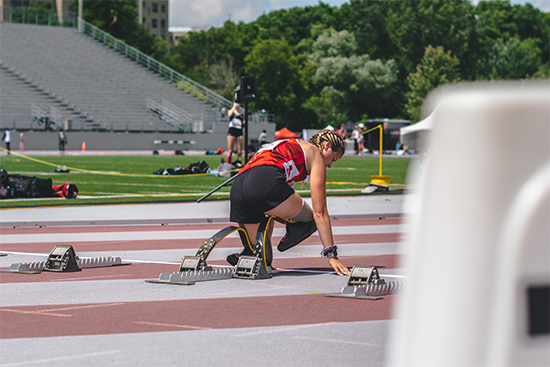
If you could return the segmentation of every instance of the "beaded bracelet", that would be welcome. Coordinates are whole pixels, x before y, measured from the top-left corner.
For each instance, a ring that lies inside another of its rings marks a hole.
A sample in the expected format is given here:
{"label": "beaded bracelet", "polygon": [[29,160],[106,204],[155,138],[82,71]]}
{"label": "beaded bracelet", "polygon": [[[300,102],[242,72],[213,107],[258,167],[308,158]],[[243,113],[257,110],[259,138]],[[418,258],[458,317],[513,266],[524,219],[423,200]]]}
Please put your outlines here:
{"label": "beaded bracelet", "polygon": [[321,251],[321,255],[328,258],[337,257],[337,247],[336,245],[332,245],[331,247],[325,248]]}

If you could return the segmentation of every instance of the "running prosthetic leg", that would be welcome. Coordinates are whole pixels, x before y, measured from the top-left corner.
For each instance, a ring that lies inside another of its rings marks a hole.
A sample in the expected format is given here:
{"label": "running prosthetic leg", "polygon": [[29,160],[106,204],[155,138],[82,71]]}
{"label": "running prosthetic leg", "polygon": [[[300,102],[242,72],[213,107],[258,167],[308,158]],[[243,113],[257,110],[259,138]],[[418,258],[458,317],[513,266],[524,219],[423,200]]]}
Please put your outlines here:
{"label": "running prosthetic leg", "polygon": [[270,267],[272,259],[272,252],[271,245],[268,234],[269,224],[274,217],[271,216],[264,218],[260,224],[257,234],[252,256],[243,256],[238,259],[238,263],[235,265],[234,278],[257,279],[266,279],[272,277]]}
{"label": "running prosthetic leg", "polygon": [[271,216],[265,218],[260,224],[256,237],[253,256],[264,259],[264,263],[266,268],[271,266],[272,260],[272,250],[270,238],[267,233],[269,226],[270,222],[275,218]]}
{"label": "running prosthetic leg", "polygon": [[226,261],[233,266],[235,266],[238,262],[239,258],[242,256],[252,256],[253,254],[253,250],[249,240],[248,235],[244,229],[242,229],[239,233],[244,249],[239,253],[234,253],[227,256]]}
{"label": "running prosthetic leg", "polygon": [[247,247],[246,247],[239,253],[233,253],[227,256],[226,261],[233,266],[235,266],[238,262],[239,258],[242,256],[253,256],[253,252]]}
{"label": "running prosthetic leg", "polygon": [[292,222],[282,218],[277,218],[278,221],[286,225],[286,233],[281,240],[278,245],[278,250],[281,252],[285,251],[297,245],[306,239],[314,233],[317,229],[314,219],[308,222]]}

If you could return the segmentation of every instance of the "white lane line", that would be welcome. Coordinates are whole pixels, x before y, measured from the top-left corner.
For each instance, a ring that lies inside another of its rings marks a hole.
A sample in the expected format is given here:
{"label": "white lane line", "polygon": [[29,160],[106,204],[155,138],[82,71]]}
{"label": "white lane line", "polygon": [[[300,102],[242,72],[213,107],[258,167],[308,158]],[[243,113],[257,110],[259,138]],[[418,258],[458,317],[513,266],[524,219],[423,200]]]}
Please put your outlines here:
{"label": "white lane line", "polygon": [[120,303],[112,303],[82,306],[65,307],[59,308],[49,309],[32,311],[18,310],[2,308],[1,307],[0,311],[15,312],[13,313],[31,314],[48,316],[67,317],[72,317],[72,315],[65,314],[61,314],[51,313],[54,311],[62,311],[80,309],[94,308],[101,307],[114,306],[124,304],[119,302]]}
{"label": "white lane line", "polygon": [[[142,240],[173,240],[196,239],[204,239],[209,238],[217,231],[213,230],[167,230],[165,231],[116,232],[86,233],[62,233],[32,234],[0,235],[0,243],[4,244],[27,243],[44,243],[67,242],[94,242]],[[406,229],[404,225],[375,225],[373,226],[344,226],[340,227],[336,226],[332,229],[333,235],[364,234],[376,234],[403,233]],[[285,233],[285,228],[276,228],[273,235],[277,237],[282,237]],[[239,238],[238,233],[232,233],[229,237]],[[316,232],[313,236],[319,236]]]}
{"label": "white lane line", "polygon": [[292,338],[297,339],[308,340],[315,341],[333,343],[351,344],[353,345],[374,346],[378,346],[380,345],[376,343],[372,343],[358,342],[333,339],[315,338],[311,337],[295,336]]}
{"label": "white lane line", "polygon": [[67,356],[63,356],[51,358],[36,360],[27,361],[11,363],[4,364],[0,364],[0,367],[11,367],[31,365],[52,363],[53,362],[58,362],[65,361],[82,358],[96,357],[106,355],[114,354],[123,352],[120,350],[112,350],[110,351],[106,351],[91,353],[77,355]]}
{"label": "white lane line", "polygon": [[204,327],[190,326],[190,325],[170,324],[158,323],[150,322],[142,322],[136,321],[135,324],[139,324],[155,326],[172,327],[189,329],[198,330],[213,330],[212,328]]}
{"label": "white lane line", "polygon": [[286,327],[282,327],[277,329],[271,328],[269,328],[266,330],[242,334],[235,334],[235,336],[243,336],[245,337],[258,335],[265,334],[271,334],[277,332],[284,332],[291,331],[308,328],[327,325],[334,324],[336,323],[334,322],[330,322],[326,323],[312,324],[303,325],[299,325]]}
{"label": "white lane line", "polygon": [[19,255],[39,256],[45,256],[45,257],[49,256],[49,253],[30,253],[22,252],[4,251],[0,250],[0,253],[6,254]]}

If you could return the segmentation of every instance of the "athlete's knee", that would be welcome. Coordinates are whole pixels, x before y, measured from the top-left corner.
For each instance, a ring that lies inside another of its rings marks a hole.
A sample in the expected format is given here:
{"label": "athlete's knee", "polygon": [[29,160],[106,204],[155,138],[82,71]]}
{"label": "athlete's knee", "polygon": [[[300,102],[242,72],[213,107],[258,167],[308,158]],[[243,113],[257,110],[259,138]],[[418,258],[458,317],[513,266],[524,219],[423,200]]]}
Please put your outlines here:
{"label": "athlete's knee", "polygon": [[297,214],[287,219],[291,221],[305,222],[309,222],[313,220],[313,212],[311,208],[308,203],[304,200],[302,198],[302,205],[300,209]]}

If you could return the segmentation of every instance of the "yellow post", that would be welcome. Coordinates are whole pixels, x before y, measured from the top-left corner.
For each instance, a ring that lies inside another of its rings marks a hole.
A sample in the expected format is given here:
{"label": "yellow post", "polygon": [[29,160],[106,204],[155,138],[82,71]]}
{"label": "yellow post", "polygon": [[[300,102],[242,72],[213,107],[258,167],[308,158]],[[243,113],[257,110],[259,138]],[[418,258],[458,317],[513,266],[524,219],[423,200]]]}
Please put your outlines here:
{"label": "yellow post", "polygon": [[388,175],[382,175],[382,162],[383,140],[383,129],[382,124],[377,127],[380,131],[380,137],[379,142],[380,140],[379,149],[379,175],[371,175],[371,184],[379,185],[388,186],[390,181],[389,182],[390,176]]}
{"label": "yellow post", "polygon": [[382,125],[379,125],[379,140],[380,144],[379,151],[379,176],[382,176],[382,159],[383,141],[383,132]]}

